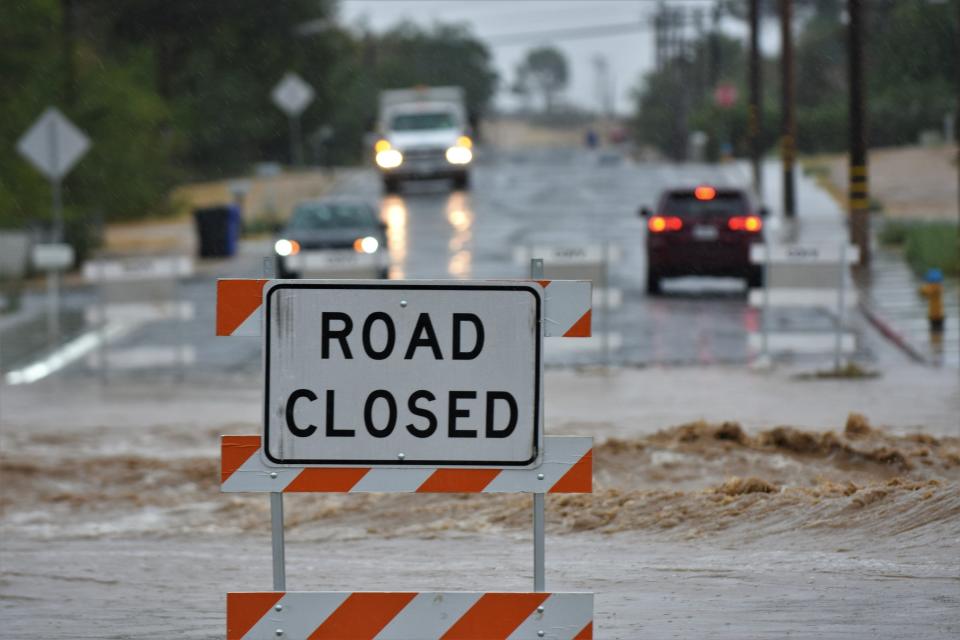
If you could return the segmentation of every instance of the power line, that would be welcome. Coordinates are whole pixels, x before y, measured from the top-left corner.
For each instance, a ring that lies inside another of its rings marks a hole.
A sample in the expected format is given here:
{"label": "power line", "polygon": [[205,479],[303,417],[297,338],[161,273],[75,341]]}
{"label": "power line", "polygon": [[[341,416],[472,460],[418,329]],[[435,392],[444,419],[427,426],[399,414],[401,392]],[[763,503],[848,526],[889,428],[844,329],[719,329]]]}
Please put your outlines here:
{"label": "power line", "polygon": [[490,44],[522,44],[530,41],[545,40],[583,39],[612,35],[633,33],[652,27],[651,22],[640,22],[620,23],[601,25],[594,25],[583,27],[575,27],[504,34],[482,37],[484,41]]}

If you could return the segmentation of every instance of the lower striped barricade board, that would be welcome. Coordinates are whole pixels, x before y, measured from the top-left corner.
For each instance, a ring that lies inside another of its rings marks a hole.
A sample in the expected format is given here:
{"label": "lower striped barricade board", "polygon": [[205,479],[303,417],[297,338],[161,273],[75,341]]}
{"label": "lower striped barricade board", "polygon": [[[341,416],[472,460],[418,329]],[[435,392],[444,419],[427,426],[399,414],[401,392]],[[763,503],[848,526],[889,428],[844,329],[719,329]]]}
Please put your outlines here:
{"label": "lower striped barricade board", "polygon": [[445,640],[591,640],[593,636],[593,593],[494,592],[236,592],[227,594],[227,640],[234,640]]}
{"label": "lower striped barricade board", "polygon": [[226,492],[278,492],[409,493],[592,493],[592,438],[576,436],[547,436],[544,440],[543,464],[533,469],[439,468],[412,467],[407,468],[347,466],[327,467],[267,466],[261,455],[261,436],[226,435],[221,437],[221,491]]}

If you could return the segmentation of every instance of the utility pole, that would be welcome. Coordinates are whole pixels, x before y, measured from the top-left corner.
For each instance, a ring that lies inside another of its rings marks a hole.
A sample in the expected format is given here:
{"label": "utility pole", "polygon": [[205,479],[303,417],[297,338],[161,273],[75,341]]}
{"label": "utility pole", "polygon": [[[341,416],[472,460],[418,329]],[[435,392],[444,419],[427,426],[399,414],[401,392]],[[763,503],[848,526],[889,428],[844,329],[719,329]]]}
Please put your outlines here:
{"label": "utility pole", "polygon": [[762,202],[763,194],[761,159],[762,149],[762,102],[761,79],[761,64],[759,46],[759,8],[760,0],[750,0],[749,8],[750,41],[749,62],[749,92],[748,133],[750,148],[754,191]]}
{"label": "utility pole", "polygon": [[847,7],[849,20],[848,33],[849,97],[849,145],[850,149],[849,168],[849,219],[851,240],[860,249],[860,266],[867,266],[870,262],[870,232],[868,174],[866,144],[866,131],[864,103],[862,20],[862,0],[848,0]]}
{"label": "utility pole", "polygon": [[69,107],[73,107],[76,100],[76,67],[74,59],[74,44],[75,22],[73,0],[61,0],[60,4],[61,14],[61,43],[63,104]]}
{"label": "utility pole", "polygon": [[782,54],[781,59],[782,110],[781,125],[781,154],[783,166],[783,207],[785,216],[791,219],[795,217],[795,190],[794,167],[795,147],[794,94],[792,26],[792,0],[780,0]]}

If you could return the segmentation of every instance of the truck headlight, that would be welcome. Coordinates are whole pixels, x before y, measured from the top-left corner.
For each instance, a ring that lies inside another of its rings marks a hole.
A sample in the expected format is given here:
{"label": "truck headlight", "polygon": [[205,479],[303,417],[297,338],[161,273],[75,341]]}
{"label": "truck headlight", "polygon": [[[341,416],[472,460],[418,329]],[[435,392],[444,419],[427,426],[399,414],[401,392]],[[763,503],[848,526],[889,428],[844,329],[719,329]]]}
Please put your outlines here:
{"label": "truck headlight", "polygon": [[371,254],[376,252],[379,247],[379,242],[376,237],[369,236],[356,239],[353,246],[358,253],[362,253]]}
{"label": "truck headlight", "polygon": [[384,169],[390,169],[395,168],[401,165],[403,161],[403,157],[400,151],[393,149],[386,149],[377,152],[375,160],[378,166]]}
{"label": "truck headlight", "polygon": [[448,162],[457,165],[464,165],[469,163],[472,159],[472,153],[470,149],[464,146],[452,146],[447,149],[445,155]]}

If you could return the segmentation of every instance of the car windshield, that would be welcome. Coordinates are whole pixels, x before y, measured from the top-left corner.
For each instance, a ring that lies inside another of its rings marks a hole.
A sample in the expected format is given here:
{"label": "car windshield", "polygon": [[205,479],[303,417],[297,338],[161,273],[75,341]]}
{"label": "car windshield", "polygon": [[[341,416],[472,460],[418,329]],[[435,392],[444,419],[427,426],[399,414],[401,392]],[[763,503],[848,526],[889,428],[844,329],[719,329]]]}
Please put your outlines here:
{"label": "car windshield", "polygon": [[413,131],[452,128],[455,126],[453,115],[448,112],[427,112],[423,113],[417,113],[401,114],[394,116],[391,122],[391,129],[395,131]]}
{"label": "car windshield", "polygon": [[373,217],[369,208],[361,204],[339,203],[321,203],[317,204],[303,204],[296,207],[287,228],[296,230],[313,229],[344,228],[373,225]]}
{"label": "car windshield", "polygon": [[684,217],[712,216],[721,215],[742,215],[748,212],[749,207],[745,197],[738,193],[718,193],[711,200],[699,200],[692,193],[688,194],[672,194],[668,196],[664,204],[662,214]]}

